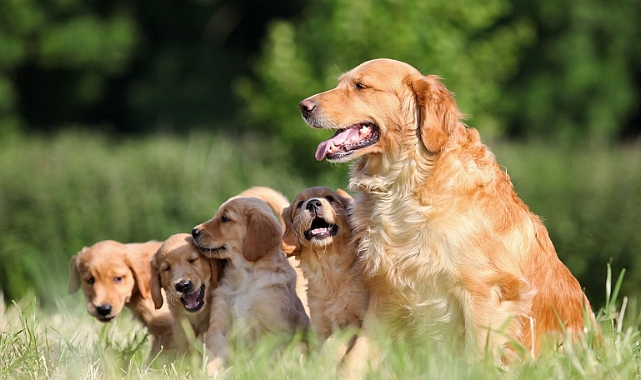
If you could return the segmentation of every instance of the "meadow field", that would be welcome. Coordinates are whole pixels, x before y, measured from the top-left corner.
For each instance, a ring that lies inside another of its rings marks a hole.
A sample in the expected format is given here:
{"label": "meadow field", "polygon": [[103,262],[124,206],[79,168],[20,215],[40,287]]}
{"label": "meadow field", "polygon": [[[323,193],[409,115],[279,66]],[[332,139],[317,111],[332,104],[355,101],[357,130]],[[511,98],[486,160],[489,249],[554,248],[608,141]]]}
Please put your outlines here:
{"label": "meadow field", "polygon": [[[279,151],[278,142],[256,137],[232,137],[195,131],[183,137],[157,135],[140,138],[114,139],[104,135],[75,132],[63,132],[48,136],[19,137],[0,146],[0,286],[6,302],[0,302],[0,378],[106,379],[117,378],[204,378],[201,368],[185,362],[163,367],[143,365],[148,345],[144,330],[125,314],[107,326],[91,319],[84,310],[81,294],[66,295],[69,258],[83,247],[108,238],[124,242],[161,240],[175,233],[190,231],[193,226],[210,218],[222,201],[253,185],[271,186],[292,199],[301,188],[318,185],[346,188],[347,167],[314,162],[310,151],[305,173]],[[603,344],[596,347],[584,342],[564,345],[563,352],[551,351],[536,361],[529,359],[500,368],[486,361],[474,362],[453,353],[393,344],[383,346],[385,370],[372,374],[372,378],[512,378],[525,379],[606,378],[623,379],[640,377],[639,349],[641,256],[641,145],[582,147],[496,142],[488,144],[512,179],[519,195],[544,221],[560,256],[585,288],[603,330]],[[334,378],[333,369],[314,354],[303,355],[295,345],[276,355],[267,343],[246,352],[233,352],[228,378]]]}

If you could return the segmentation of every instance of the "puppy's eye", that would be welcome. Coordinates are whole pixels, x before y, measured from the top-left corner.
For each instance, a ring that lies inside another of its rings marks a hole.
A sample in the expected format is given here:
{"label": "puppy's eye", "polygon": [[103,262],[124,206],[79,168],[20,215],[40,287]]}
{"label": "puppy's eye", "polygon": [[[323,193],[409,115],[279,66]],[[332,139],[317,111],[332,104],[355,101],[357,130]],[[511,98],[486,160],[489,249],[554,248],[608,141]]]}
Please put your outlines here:
{"label": "puppy's eye", "polygon": [[197,258],[189,259],[188,262],[193,264],[194,263],[199,259],[199,257],[195,257]]}
{"label": "puppy's eye", "polygon": [[121,283],[123,279],[123,277],[121,276],[116,276],[115,278],[114,276],[113,282],[117,284]]}
{"label": "puppy's eye", "polygon": [[224,216],[221,216],[220,220],[222,223],[226,223],[231,221],[226,215],[222,215]]}
{"label": "puppy's eye", "polygon": [[367,86],[360,82],[356,82],[355,81],[354,86],[357,90],[363,90],[367,88]]}
{"label": "puppy's eye", "polygon": [[93,285],[95,283],[95,279],[92,275],[88,280],[87,278],[87,283],[91,285]]}
{"label": "puppy's eye", "polygon": [[333,196],[329,195],[325,197],[329,202],[334,202],[335,200],[335,198]]}
{"label": "puppy's eye", "polygon": [[171,267],[169,266],[166,267],[162,270],[166,272],[169,271]]}
{"label": "puppy's eye", "polygon": [[297,208],[302,208],[302,207],[304,203],[302,200],[301,203],[300,201],[297,205]]}

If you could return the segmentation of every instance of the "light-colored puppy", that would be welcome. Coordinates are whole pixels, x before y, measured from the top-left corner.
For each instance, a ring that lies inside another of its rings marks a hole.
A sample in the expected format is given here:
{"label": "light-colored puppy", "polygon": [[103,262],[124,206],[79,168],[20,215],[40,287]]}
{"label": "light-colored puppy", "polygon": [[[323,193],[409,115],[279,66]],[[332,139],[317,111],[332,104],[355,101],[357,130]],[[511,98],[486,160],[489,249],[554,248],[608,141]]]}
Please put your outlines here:
{"label": "light-colored puppy", "polygon": [[84,248],[70,259],[70,276],[68,290],[70,294],[76,293],[81,286],[87,303],[87,309],[90,315],[102,322],[109,322],[118,316],[124,307],[128,308],[132,313],[148,330],[152,338],[151,348],[149,359],[155,357],[161,349],[167,350],[173,347],[172,330],[173,319],[168,308],[156,309],[151,298],[149,286],[151,276],[149,268],[152,256],[160,246],[160,242],[152,241],[144,243],[123,244],[112,240],[106,240]]}
{"label": "light-colored puppy", "polygon": [[[362,64],[341,76],[337,88],[304,99],[299,105],[304,118],[312,127],[337,130],[333,137],[319,144],[315,158],[336,162],[354,161],[349,186],[356,191],[353,219],[359,248],[371,288],[371,299],[363,329],[372,330],[381,322],[396,334],[401,334],[419,342],[431,341],[454,342],[468,351],[472,357],[480,355],[487,349],[498,358],[510,350],[511,341],[516,341],[536,355],[545,339],[562,339],[563,328],[573,335],[584,334],[584,309],[593,321],[594,316],[579,283],[559,259],[543,224],[516,195],[509,177],[480,139],[477,131],[464,125],[453,96],[434,74],[425,76],[406,63],[387,59],[377,59]],[[347,358],[345,371],[358,374],[366,361],[368,339],[359,339]]]}
{"label": "light-colored puppy", "polygon": [[360,328],[369,302],[369,292],[364,279],[362,266],[356,254],[357,243],[352,239],[352,230],[349,218],[349,209],[352,205],[352,198],[344,191],[335,192],[325,187],[313,187],[301,191],[290,206],[283,210],[282,218],[286,226],[283,241],[287,253],[299,258],[303,271],[308,280],[308,298],[311,322],[320,343],[324,342],[332,333],[349,327]]}
{"label": "light-colored puppy", "polygon": [[298,332],[305,332],[309,325],[309,319],[296,292],[296,273],[281,250],[281,226],[269,206],[261,199],[250,197],[234,197],[223,204],[212,219],[195,227],[192,232],[195,243],[204,255],[214,258],[227,260],[227,266],[222,280],[215,292],[215,299],[206,344],[212,355],[208,364],[208,372],[212,375],[219,373],[223,369],[228,345],[228,334],[239,333],[242,341],[250,343],[267,334],[289,341]]}
{"label": "light-colored puppy", "polygon": [[[274,212],[280,223],[284,234],[285,229],[285,225],[281,215],[284,209],[288,207],[290,203],[283,194],[269,187],[263,186],[255,186],[241,192],[237,197],[254,197],[262,200],[266,202]],[[292,266],[296,271],[297,277],[296,288],[296,292],[302,303],[308,316],[310,313],[307,296],[308,281],[304,274],[297,256],[289,255],[289,247],[283,243],[282,246],[284,252],[288,254],[288,260]]]}
{"label": "light-colored puppy", "polygon": [[[177,346],[180,353],[186,353],[190,347],[190,337],[202,340],[209,326],[213,295],[224,268],[224,261],[212,259],[201,255],[193,242],[191,235],[187,234],[177,234],[169,237],[156,252],[151,262],[151,278],[150,285],[152,298],[156,308],[163,308],[164,302],[161,291],[165,291],[167,303],[175,321],[172,327]],[[191,325],[191,332],[184,329]]]}

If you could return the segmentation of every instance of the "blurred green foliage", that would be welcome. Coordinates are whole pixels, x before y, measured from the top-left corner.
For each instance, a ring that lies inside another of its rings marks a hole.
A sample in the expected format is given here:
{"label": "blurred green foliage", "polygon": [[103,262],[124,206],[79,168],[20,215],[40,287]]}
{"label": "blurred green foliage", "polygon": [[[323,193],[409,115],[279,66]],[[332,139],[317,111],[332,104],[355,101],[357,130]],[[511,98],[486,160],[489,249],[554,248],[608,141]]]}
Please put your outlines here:
{"label": "blurred green foliage", "polygon": [[334,87],[340,74],[368,59],[386,57],[408,62],[423,72],[438,74],[455,94],[462,109],[487,137],[501,135],[504,130],[494,111],[502,91],[501,85],[515,73],[519,50],[533,39],[532,24],[519,20],[510,20],[497,24],[511,10],[508,0],[492,0],[481,3],[469,0],[451,1],[412,1],[324,0],[309,4],[303,17],[298,21],[278,21],[271,26],[261,57],[256,69],[259,80],[242,79],[237,82],[236,90],[245,101],[247,115],[258,125],[274,133],[280,133],[291,149],[292,155],[305,162],[303,156],[313,151],[319,139],[310,128],[305,128],[296,107],[297,103],[315,93]]}
{"label": "blurred green foliage", "polygon": [[552,139],[572,143],[577,141],[612,142],[623,136],[638,134],[641,128],[641,29],[638,25],[641,14],[641,2],[634,0],[603,1],[599,0],[564,1],[552,2],[513,0],[513,17],[530,19],[536,27],[536,42],[520,53],[521,64],[518,72],[506,87],[501,107],[505,112],[512,133],[532,139]]}
{"label": "blurred green foliage", "polygon": [[[7,300],[19,299],[31,288],[44,304],[49,304],[56,296],[65,293],[69,258],[83,247],[104,239],[113,239],[124,242],[138,242],[153,239],[162,240],[175,233],[190,231],[193,226],[209,219],[225,199],[251,186],[266,185],[281,191],[291,200],[304,187],[320,185],[345,188],[347,180],[344,165],[331,168],[332,175],[319,182],[300,177],[295,170],[280,164],[287,159],[277,145],[258,138],[231,139],[217,134],[194,133],[184,137],[159,136],[117,142],[102,135],[68,132],[49,138],[36,137],[18,140],[0,152],[0,286]],[[615,274],[623,268],[627,269],[623,295],[641,295],[637,285],[641,280],[641,235],[638,231],[641,221],[641,151],[638,145],[594,152],[577,149],[562,149],[554,145],[497,144],[494,150],[500,163],[506,166],[518,193],[534,212],[542,216],[560,256],[584,286],[594,307],[603,306],[606,263],[612,262]]]}

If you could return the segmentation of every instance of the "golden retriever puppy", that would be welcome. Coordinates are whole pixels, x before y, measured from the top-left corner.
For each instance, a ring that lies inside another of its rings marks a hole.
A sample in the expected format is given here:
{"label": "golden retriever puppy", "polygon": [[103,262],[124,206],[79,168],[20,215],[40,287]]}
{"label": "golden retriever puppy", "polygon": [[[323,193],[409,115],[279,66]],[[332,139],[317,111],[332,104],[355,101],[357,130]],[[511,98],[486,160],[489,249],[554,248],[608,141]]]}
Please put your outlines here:
{"label": "golden retriever puppy", "polygon": [[204,255],[214,258],[227,260],[227,266],[222,280],[215,292],[214,302],[206,344],[212,355],[207,367],[210,375],[218,374],[224,366],[229,335],[233,332],[240,334],[241,341],[250,343],[267,334],[284,339],[291,339],[297,331],[306,331],[309,325],[309,319],[296,292],[296,273],[281,250],[281,227],[274,213],[264,201],[253,197],[233,197],[222,205],[212,219],[195,227],[192,232],[193,239]]}
{"label": "golden retriever puppy", "polygon": [[350,327],[360,328],[369,300],[369,293],[364,280],[362,264],[358,261],[356,253],[357,244],[352,238],[352,230],[349,218],[349,210],[353,200],[346,192],[339,190],[340,194],[325,187],[313,187],[301,191],[290,206],[283,210],[282,216],[285,226],[283,241],[287,254],[298,256],[304,274],[308,280],[308,287],[307,291],[311,323],[320,343],[325,342],[333,332]]}
{"label": "golden retriever puppy", "polygon": [[[283,194],[269,187],[263,186],[255,186],[241,192],[237,197],[254,197],[265,201],[270,207],[275,214],[281,224],[283,232],[285,231],[285,225],[281,215],[284,209],[288,207],[290,203]],[[309,305],[307,299],[307,291],[308,283],[306,278],[299,263],[298,256],[289,256],[289,247],[282,242],[283,251],[288,254],[288,260],[295,270],[297,275],[296,292],[302,303],[308,316],[310,315]]]}
{"label": "golden retriever puppy", "polygon": [[124,244],[111,240],[98,242],[90,247],[85,247],[70,259],[70,276],[68,288],[69,295],[75,293],[81,286],[87,303],[86,306],[89,314],[102,322],[109,322],[118,316],[124,307],[128,308],[132,313],[148,330],[152,338],[151,348],[149,359],[154,358],[162,348],[166,350],[173,346],[172,331],[173,318],[168,308],[156,310],[150,295],[149,285],[151,276],[149,267],[152,256],[160,246],[160,242],[152,241],[141,243]]}
{"label": "golden retriever puppy", "polygon": [[[152,298],[156,308],[161,308],[164,304],[161,288],[165,291],[167,303],[175,321],[172,327],[175,340],[180,353],[186,353],[190,346],[190,337],[203,340],[203,336],[208,329],[214,291],[222,274],[224,267],[224,261],[207,258],[200,254],[189,234],[176,234],[169,237],[156,252],[151,262],[151,277],[150,286]],[[191,331],[186,330],[190,325]]]}
{"label": "golden retriever puppy", "polygon": [[[536,354],[546,336],[557,339],[564,326],[571,335],[584,332],[584,308],[594,318],[586,298],[578,282],[558,257],[544,225],[517,196],[509,177],[480,139],[477,130],[464,126],[454,98],[435,75],[425,76],[408,64],[388,59],[377,59],[362,64],[341,76],[337,88],[306,98],[299,105],[304,120],[312,127],[335,130],[334,136],[318,145],[315,158],[336,162],[354,161],[349,186],[356,191],[353,218],[355,232],[371,291],[371,299],[363,328],[369,331],[381,322],[396,332],[420,341],[427,339],[457,343],[475,356],[487,349],[498,357],[514,340]],[[365,361],[368,339],[359,339],[348,356],[345,369],[348,373]]]}

